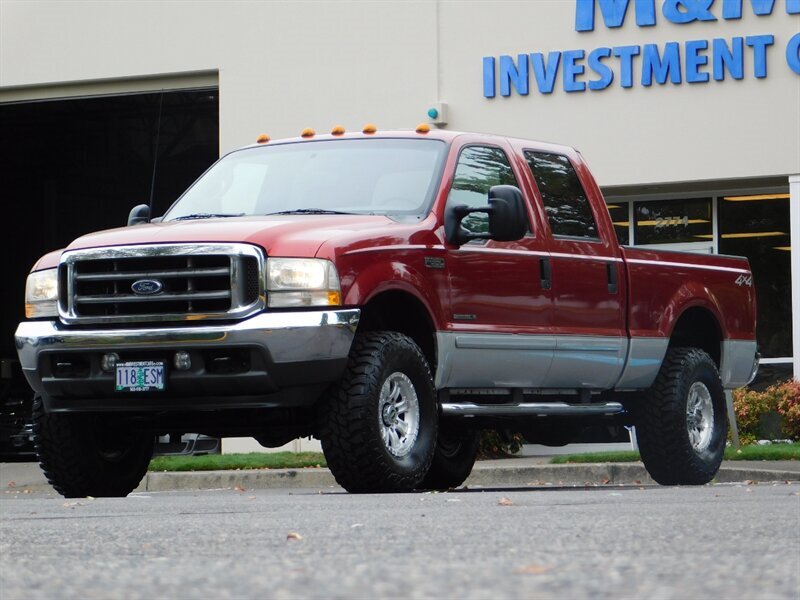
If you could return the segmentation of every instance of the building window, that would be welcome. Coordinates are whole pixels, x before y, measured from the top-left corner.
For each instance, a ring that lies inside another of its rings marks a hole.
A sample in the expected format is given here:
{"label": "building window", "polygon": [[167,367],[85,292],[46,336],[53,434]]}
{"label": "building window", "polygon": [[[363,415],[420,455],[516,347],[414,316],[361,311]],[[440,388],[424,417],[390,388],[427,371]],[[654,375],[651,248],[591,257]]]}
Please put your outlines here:
{"label": "building window", "polygon": [[757,338],[760,352],[764,358],[788,357],[792,355],[792,325],[790,239],[789,225],[790,219],[789,194],[764,194],[741,196],[726,196],[719,198],[718,206],[719,218],[719,253],[744,256],[749,259],[754,278],[758,313]]}
{"label": "building window", "polygon": [[712,202],[709,197],[699,199],[685,199],[657,201],[643,201],[634,203],[634,237],[636,245],[686,243],[697,242],[713,242],[713,227]]}
{"label": "building window", "polygon": [[629,203],[615,203],[607,205],[617,238],[619,245],[628,245],[630,241]]}

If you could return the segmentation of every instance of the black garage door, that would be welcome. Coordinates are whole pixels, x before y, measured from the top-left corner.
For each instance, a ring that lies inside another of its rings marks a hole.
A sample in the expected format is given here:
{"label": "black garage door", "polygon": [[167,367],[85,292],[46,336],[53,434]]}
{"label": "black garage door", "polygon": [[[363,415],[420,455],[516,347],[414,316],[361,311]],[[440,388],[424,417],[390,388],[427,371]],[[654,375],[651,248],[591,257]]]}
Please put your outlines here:
{"label": "black garage door", "polygon": [[218,157],[219,139],[218,89],[212,88],[0,104],[0,261],[0,361],[0,452],[14,412],[11,408],[28,392],[20,382],[12,336],[18,322],[24,318],[24,283],[28,271],[39,255],[63,247],[79,235],[96,230],[125,225],[129,211],[134,205],[149,202],[154,162],[158,156],[153,195],[154,215],[158,215]]}

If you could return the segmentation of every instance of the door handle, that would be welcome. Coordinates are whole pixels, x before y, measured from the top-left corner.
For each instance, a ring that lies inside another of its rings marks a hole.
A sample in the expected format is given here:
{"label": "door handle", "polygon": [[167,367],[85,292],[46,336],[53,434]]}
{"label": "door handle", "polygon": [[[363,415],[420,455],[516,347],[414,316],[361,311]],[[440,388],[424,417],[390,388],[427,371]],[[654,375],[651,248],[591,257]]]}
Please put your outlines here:
{"label": "door handle", "polygon": [[544,290],[550,290],[552,286],[552,278],[550,258],[540,258],[540,278],[541,288]]}
{"label": "door handle", "polygon": [[613,263],[606,263],[607,276],[608,286],[608,292],[616,295],[618,288],[618,277],[617,272],[616,263],[612,262]]}

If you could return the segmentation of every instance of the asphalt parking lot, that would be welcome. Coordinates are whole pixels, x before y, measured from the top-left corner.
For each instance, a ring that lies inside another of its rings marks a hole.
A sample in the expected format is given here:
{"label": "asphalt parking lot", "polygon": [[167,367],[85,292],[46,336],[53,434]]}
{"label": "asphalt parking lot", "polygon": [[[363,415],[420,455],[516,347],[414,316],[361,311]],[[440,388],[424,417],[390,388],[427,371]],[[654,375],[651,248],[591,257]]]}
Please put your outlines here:
{"label": "asphalt parking lot", "polygon": [[722,484],[688,488],[641,486],[486,488],[456,492],[350,496],[336,488],[251,490],[245,488],[188,492],[141,492],[124,499],[65,499],[48,492],[8,490],[0,496],[0,588],[3,600],[22,598],[152,598],[156,597],[273,598],[555,598],[578,597],[621,598],[799,598],[800,586],[800,483]]}

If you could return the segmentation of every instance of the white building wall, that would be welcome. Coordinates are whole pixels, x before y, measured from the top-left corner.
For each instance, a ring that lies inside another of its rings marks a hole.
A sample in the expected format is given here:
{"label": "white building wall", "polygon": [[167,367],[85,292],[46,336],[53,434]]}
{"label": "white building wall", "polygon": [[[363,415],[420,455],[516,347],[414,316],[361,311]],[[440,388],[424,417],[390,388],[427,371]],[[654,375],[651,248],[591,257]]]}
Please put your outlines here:
{"label": "white building wall", "polygon": [[[787,41],[800,29],[800,15],[786,15],[785,0],[776,0],[772,16],[754,17],[746,0],[742,20],[671,24],[657,10],[657,27],[637,28],[633,16],[633,1],[624,27],[608,30],[598,15],[594,32],[576,33],[574,0],[499,1],[313,2],[134,2],[0,1],[0,101],[42,97],[54,83],[95,81],[100,80],[150,78],[156,75],[219,72],[221,151],[249,143],[263,130],[273,137],[295,136],[304,126],[326,131],[335,123],[354,129],[373,121],[383,128],[411,128],[425,118],[425,109],[438,98],[449,103],[449,128],[485,131],[549,140],[577,146],[585,155],[602,186],[795,174],[800,156],[800,77],[788,68],[784,54]],[[776,44],[768,49],[768,78],[753,78],[751,52],[747,48],[744,80],[621,89],[616,83],[600,92],[564,93],[559,76],[554,94],[483,98],[481,57],[597,47],[755,35],[773,33]]]}

